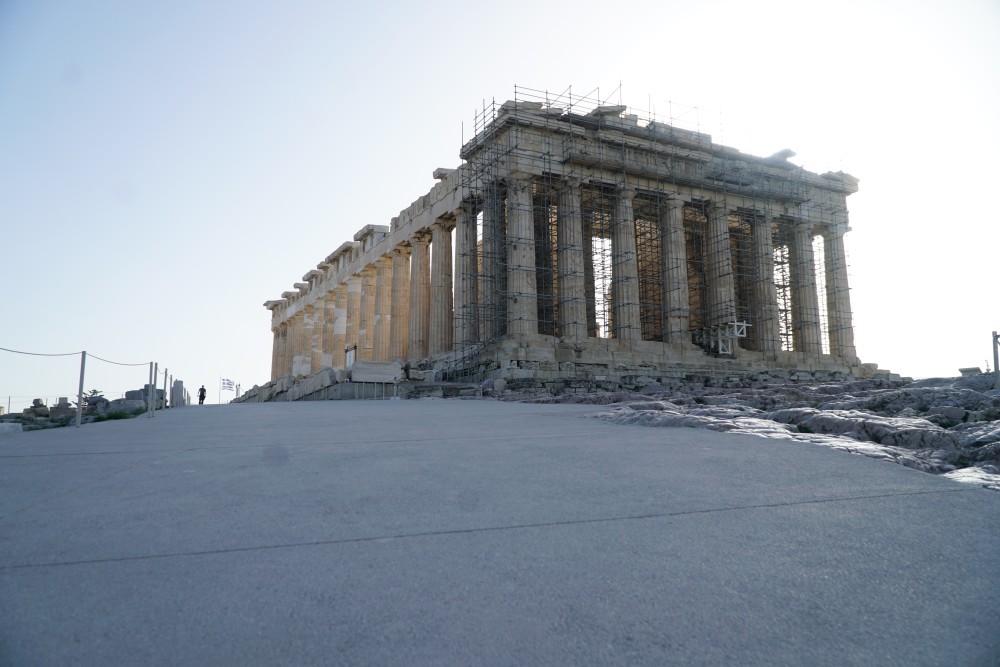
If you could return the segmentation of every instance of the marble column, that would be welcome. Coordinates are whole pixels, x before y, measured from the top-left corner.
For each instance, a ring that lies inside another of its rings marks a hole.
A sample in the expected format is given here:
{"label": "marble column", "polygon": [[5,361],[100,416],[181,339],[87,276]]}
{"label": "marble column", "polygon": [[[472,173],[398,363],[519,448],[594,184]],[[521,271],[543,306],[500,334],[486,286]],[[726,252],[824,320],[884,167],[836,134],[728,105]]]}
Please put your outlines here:
{"label": "marble column", "polygon": [[708,210],[708,237],[706,241],[706,262],[705,273],[707,286],[709,326],[736,322],[736,305],[732,263],[732,253],[729,232],[728,210],[724,205],[712,203]]}
{"label": "marble column", "polygon": [[303,307],[302,314],[303,329],[302,344],[302,359],[299,373],[304,376],[310,375],[314,371],[313,362],[313,354],[317,352],[316,348],[318,344],[316,333],[316,322],[315,309],[314,305],[310,304]]}
{"label": "marble column", "polygon": [[289,319],[287,346],[289,358],[289,366],[290,372],[293,376],[299,374],[301,363],[301,334],[302,330],[301,321],[301,311]]}
{"label": "marble column", "polygon": [[531,184],[530,178],[510,178],[507,183],[507,213],[508,231],[507,274],[508,294],[507,298],[508,334],[536,334],[538,330],[536,265],[535,260],[534,225]]}
{"label": "marble column", "polygon": [[322,299],[323,307],[323,319],[321,363],[322,367],[333,367],[334,363],[334,333],[336,313],[335,306],[335,293],[331,291],[326,293]]}
{"label": "marble column", "polygon": [[502,336],[505,330],[506,314],[506,231],[504,217],[503,192],[498,184],[493,184],[484,191],[482,258],[482,282],[481,286],[482,300],[481,314],[483,331],[483,337],[488,340]]}
{"label": "marble column", "polygon": [[690,343],[690,307],[687,268],[687,253],[683,219],[684,201],[677,199],[665,201],[660,208],[660,221],[662,232],[662,254],[663,260],[662,283],[664,291],[663,308],[664,342],[677,343]]}
{"label": "marble column", "polygon": [[293,375],[303,375],[303,366],[306,354],[306,332],[304,312],[301,306],[299,312],[294,315],[290,321],[290,345],[292,356],[292,362],[291,366]]}
{"label": "marble column", "polygon": [[333,320],[333,330],[331,346],[333,355],[331,365],[335,368],[344,369],[346,364],[345,351],[347,335],[348,292],[349,288],[347,284],[341,283],[334,289],[333,296],[334,309]]}
{"label": "marble column", "polygon": [[824,249],[826,273],[826,289],[830,347],[830,354],[853,363],[858,360],[855,345],[853,327],[853,317],[849,286],[846,253],[844,245],[844,231],[842,227],[831,227],[824,231]]}
{"label": "marble column", "polygon": [[611,227],[612,243],[612,281],[611,285],[612,299],[612,337],[625,342],[637,341],[642,339],[639,298],[638,267],[634,218],[632,201],[636,191],[628,186],[618,189],[615,209]]}
{"label": "marble column", "polygon": [[602,334],[598,325],[596,307],[597,293],[594,262],[594,252],[592,223],[585,222],[584,227],[583,249],[584,253],[584,285],[586,297],[587,335],[591,337],[597,337]]}
{"label": "marble column", "polygon": [[373,359],[377,361],[390,361],[391,300],[392,282],[392,259],[388,256],[382,256],[376,262],[374,334],[373,341]]}
{"label": "marble column", "polygon": [[793,226],[792,243],[790,248],[793,313],[793,334],[795,351],[811,354],[822,354],[822,349],[815,265],[813,249],[813,231],[812,224],[807,222],[796,222]]}
{"label": "marble column", "polygon": [[[347,310],[346,327],[345,348],[357,346],[360,350],[359,340],[360,332],[361,306],[361,297],[363,289],[361,276],[358,273],[349,277],[347,281]],[[357,354],[354,359],[357,360]]]}
{"label": "marble column", "polygon": [[312,332],[310,342],[311,347],[310,352],[310,373],[316,373],[323,365],[322,361],[323,353],[323,337],[325,306],[325,300],[320,296],[310,308],[312,314],[313,324]]}
{"label": "marble column", "polygon": [[359,306],[359,320],[357,361],[369,361],[373,358],[374,338],[375,292],[376,266],[369,265],[361,270],[361,292]]}
{"label": "marble column", "polygon": [[402,245],[392,251],[391,319],[390,326],[390,360],[403,361],[409,358],[409,306],[410,284],[410,246]]}
{"label": "marble column", "polygon": [[468,345],[478,341],[477,311],[478,305],[478,270],[476,216],[469,206],[464,205],[455,211],[456,225],[456,272],[454,278],[455,287],[454,328],[454,342],[459,345]]}
{"label": "marble column", "polygon": [[753,245],[756,268],[755,310],[757,317],[751,332],[757,343],[759,350],[771,358],[781,351],[778,304],[774,273],[774,253],[772,233],[772,218],[768,215],[760,214],[754,217],[753,228]]}
{"label": "marble column", "polygon": [[272,381],[276,379],[280,376],[280,368],[281,332],[280,325],[273,329],[272,361],[271,372],[271,379]]}
{"label": "marble column", "polygon": [[578,344],[588,336],[587,321],[585,275],[585,263],[580,181],[576,178],[567,179],[559,190],[557,196],[557,242],[558,318],[560,335],[564,341]]}
{"label": "marble column", "polygon": [[278,377],[282,377],[291,373],[290,349],[289,340],[289,327],[287,320],[279,325],[280,335],[279,359],[278,370]]}
{"label": "marble column", "polygon": [[411,239],[409,323],[409,358],[413,360],[425,359],[428,355],[430,297],[429,234],[425,231],[419,231]]}
{"label": "marble column", "polygon": [[453,261],[451,230],[454,226],[453,221],[439,220],[432,225],[431,254],[431,284],[429,334],[428,348],[430,355],[437,355],[451,350],[453,339]]}

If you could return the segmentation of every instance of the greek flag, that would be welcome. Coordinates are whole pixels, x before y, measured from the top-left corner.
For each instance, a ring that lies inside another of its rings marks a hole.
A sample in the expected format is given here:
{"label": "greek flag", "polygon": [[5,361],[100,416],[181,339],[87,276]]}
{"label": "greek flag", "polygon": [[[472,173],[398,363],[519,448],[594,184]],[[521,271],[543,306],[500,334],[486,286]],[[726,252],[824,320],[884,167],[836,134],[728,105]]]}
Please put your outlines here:
{"label": "greek flag", "polygon": [[235,384],[233,380],[229,379],[221,379],[221,385],[220,390],[235,391]]}

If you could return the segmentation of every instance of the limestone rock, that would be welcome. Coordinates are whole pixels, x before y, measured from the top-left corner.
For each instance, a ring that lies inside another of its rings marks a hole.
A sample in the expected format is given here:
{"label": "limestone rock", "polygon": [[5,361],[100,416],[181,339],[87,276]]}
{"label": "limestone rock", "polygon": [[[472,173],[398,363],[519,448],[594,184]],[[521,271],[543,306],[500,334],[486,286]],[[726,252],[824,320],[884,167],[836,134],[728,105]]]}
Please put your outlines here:
{"label": "limestone rock", "polygon": [[117,399],[101,404],[98,410],[99,414],[116,414],[129,413],[140,409],[144,410],[148,408],[145,401],[140,399],[126,399]]}

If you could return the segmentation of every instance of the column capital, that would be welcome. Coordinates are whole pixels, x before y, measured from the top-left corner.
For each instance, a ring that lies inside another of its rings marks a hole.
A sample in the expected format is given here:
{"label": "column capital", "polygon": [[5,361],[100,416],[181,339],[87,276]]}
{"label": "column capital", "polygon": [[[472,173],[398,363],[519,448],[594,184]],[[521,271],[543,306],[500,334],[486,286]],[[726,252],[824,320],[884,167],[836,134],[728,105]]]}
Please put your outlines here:
{"label": "column capital", "polygon": [[706,210],[710,215],[716,215],[721,214],[728,215],[729,208],[726,204],[725,200],[720,201],[715,199],[707,201]]}
{"label": "column capital", "polygon": [[578,176],[570,175],[562,178],[557,187],[560,190],[572,190],[581,188],[584,180]]}
{"label": "column capital", "polygon": [[633,199],[637,196],[637,191],[635,187],[627,183],[616,186],[616,190],[619,197],[624,198]]}
{"label": "column capital", "polygon": [[804,232],[812,234],[814,230],[814,224],[808,220],[800,219],[794,219],[791,223],[791,225],[795,231],[800,232]]}
{"label": "column capital", "polygon": [[457,222],[453,219],[445,218],[437,218],[431,225],[432,234],[435,229],[439,229],[445,232],[447,232],[455,228]]}
{"label": "column capital", "polygon": [[430,243],[431,239],[431,231],[427,229],[421,229],[417,231],[410,237],[409,242],[411,246],[418,245],[426,245]]}
{"label": "column capital", "polygon": [[533,178],[529,174],[513,173],[506,178],[506,184],[509,192],[518,192],[531,187]]}
{"label": "column capital", "polygon": [[682,209],[686,203],[683,199],[673,199],[665,200],[664,205],[671,209]]}
{"label": "column capital", "polygon": [[842,227],[838,225],[826,225],[821,228],[821,235],[826,239],[832,239],[843,238],[848,230],[846,227]]}

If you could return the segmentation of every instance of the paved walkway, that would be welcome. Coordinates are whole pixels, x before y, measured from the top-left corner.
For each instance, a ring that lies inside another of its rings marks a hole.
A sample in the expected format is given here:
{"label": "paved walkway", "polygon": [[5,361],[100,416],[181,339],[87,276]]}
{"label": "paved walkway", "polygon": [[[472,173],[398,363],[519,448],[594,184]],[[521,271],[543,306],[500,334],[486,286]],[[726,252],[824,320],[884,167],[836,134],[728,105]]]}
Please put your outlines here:
{"label": "paved walkway", "polygon": [[0,665],[634,665],[1000,665],[1000,494],[827,448],[709,431],[618,426],[580,417],[594,408],[469,401],[413,401],[252,404],[174,409],[146,418],[0,437]]}

